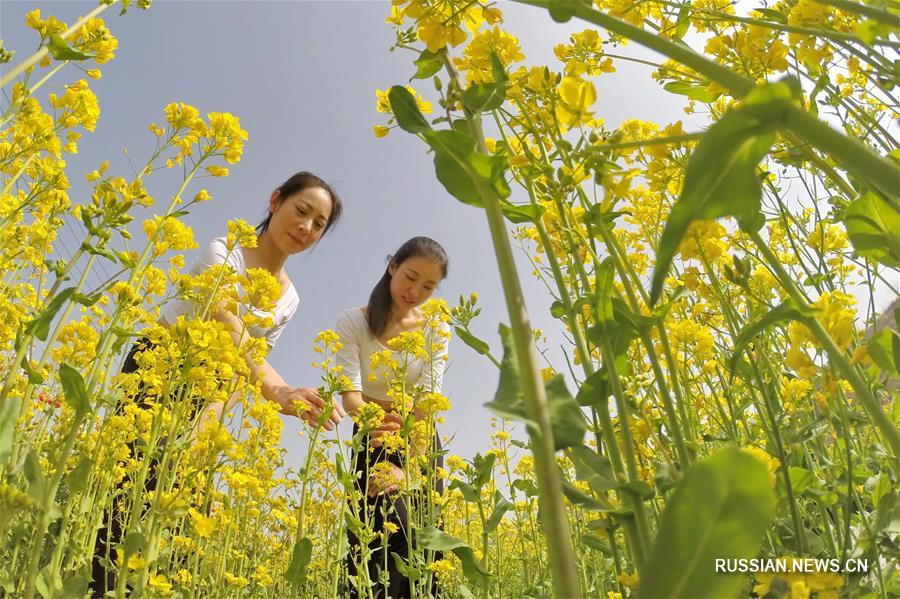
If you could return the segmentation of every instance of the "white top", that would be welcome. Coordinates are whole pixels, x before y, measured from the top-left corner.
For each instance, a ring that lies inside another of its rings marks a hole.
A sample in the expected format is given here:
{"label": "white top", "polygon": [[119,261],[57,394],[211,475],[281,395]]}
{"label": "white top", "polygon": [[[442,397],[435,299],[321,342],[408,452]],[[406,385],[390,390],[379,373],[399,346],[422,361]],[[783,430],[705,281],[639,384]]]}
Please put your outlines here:
{"label": "white top", "polygon": [[[376,372],[376,381],[369,380],[371,373],[371,357],[373,353],[388,350],[370,331],[365,313],[361,307],[345,310],[339,317],[335,329],[342,347],[336,354],[336,364],[344,367],[342,372],[350,381],[349,391],[360,391],[365,395],[377,400],[390,401],[387,382],[381,373]],[[411,389],[418,385],[426,392],[435,392],[440,393],[446,361],[448,339],[434,339],[432,329],[426,328],[426,348],[429,352],[432,347],[441,346],[430,360],[431,368],[421,357],[411,362],[407,369],[407,388]],[[447,332],[450,328],[444,323],[440,323],[440,328]]]}
{"label": "white top", "polygon": [[[288,322],[294,316],[299,304],[299,295],[291,282],[290,287],[284,291],[276,303],[274,311],[263,311],[255,308],[251,308],[253,314],[261,318],[272,317],[273,327],[252,326],[246,328],[251,337],[265,337],[268,346],[272,348]],[[229,253],[225,236],[215,239],[205,247],[190,269],[191,274],[198,275],[215,264],[227,264],[239,275],[246,275],[246,265],[243,250],[239,245]],[[196,316],[199,307],[189,300],[174,298],[163,306],[161,314],[169,324],[173,324],[179,315]],[[247,306],[239,305],[241,316],[247,312]]]}

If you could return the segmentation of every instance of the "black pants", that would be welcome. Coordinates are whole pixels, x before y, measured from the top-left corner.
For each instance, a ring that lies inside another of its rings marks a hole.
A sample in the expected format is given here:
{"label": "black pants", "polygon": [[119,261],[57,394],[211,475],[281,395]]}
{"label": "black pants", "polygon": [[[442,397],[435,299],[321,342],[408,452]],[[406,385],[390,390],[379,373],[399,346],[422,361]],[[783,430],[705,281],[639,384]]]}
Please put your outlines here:
{"label": "black pants", "polygon": [[[375,533],[383,531],[386,521],[397,527],[396,532],[388,534],[386,544],[379,536],[369,544],[370,558],[366,565],[369,579],[372,583],[374,596],[378,599],[406,599],[411,597],[410,581],[397,567],[393,553],[404,560],[408,560],[411,535],[407,529],[409,524],[408,518],[410,506],[415,509],[421,500],[417,493],[410,497],[405,497],[398,493],[383,493],[373,497],[366,496],[366,488],[370,473],[375,463],[387,461],[403,469],[403,462],[400,453],[387,454],[381,446],[369,452],[368,437],[364,437],[362,448],[356,457],[354,469],[357,474],[356,487],[360,497],[366,498],[358,505],[357,516],[360,521],[366,522],[366,511],[370,516]],[[353,558],[361,553],[361,543],[354,533],[348,530],[349,553],[347,559],[348,572],[352,576],[358,576],[357,560]],[[435,453],[434,468],[443,466],[439,437],[435,435]],[[387,586],[381,583],[379,574],[385,567],[386,563],[388,578]],[[359,593],[351,583],[349,595],[352,599],[358,599]],[[439,493],[443,491],[443,480],[437,479],[436,489]],[[438,588],[435,582],[431,590],[431,596],[438,597]],[[358,434],[358,426],[354,425],[354,435]],[[436,554],[435,559],[441,559],[441,554]]]}
{"label": "black pants", "polygon": [[[107,569],[103,563],[106,558],[115,563],[116,558],[116,549],[124,540],[123,536],[124,532],[122,518],[125,499],[122,492],[128,485],[131,480],[127,477],[117,484],[114,498],[104,514],[102,526],[98,531],[92,563],[92,580],[89,588],[93,599],[103,598],[106,592],[116,588],[116,569]],[[152,348],[151,342],[145,337],[134,343],[125,360],[121,369],[121,373],[132,373],[137,371],[139,367],[135,359],[135,355]],[[143,488],[146,493],[155,491],[158,481],[158,459],[150,458],[151,462]],[[147,407],[143,383],[139,383],[135,399],[140,407]],[[131,454],[135,455],[135,446],[132,442],[129,446]],[[181,395],[185,392],[183,388],[176,392],[176,396]],[[122,406],[116,406],[116,413],[120,412]]]}

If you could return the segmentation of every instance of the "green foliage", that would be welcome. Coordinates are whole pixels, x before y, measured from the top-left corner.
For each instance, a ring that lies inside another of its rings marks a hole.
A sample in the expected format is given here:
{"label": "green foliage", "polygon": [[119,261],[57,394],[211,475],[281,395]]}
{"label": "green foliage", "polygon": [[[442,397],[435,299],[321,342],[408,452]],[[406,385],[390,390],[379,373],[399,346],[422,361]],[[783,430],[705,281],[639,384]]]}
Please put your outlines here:
{"label": "green foliage", "polygon": [[809,318],[814,318],[817,312],[814,308],[798,306],[794,301],[789,299],[774,308],[756,321],[747,325],[741,330],[736,338],[733,353],[729,365],[730,374],[733,376],[737,368],[741,355],[754,338],[761,334],[770,327],[792,321],[806,322]]}
{"label": "green foliage", "polygon": [[682,481],[668,501],[662,516],[659,533],[651,555],[642,569],[638,597],[646,599],[680,598],[685,597],[719,599],[736,596],[745,581],[741,576],[715,573],[715,560],[755,557],[774,512],[774,497],[767,468],[755,458],[737,449],[725,448],[687,470]]}
{"label": "green foliage", "polygon": [[881,196],[873,192],[866,192],[851,202],[844,211],[843,220],[850,240],[857,254],[893,268],[900,268],[900,214],[895,205],[888,202]]}
{"label": "green foliage", "polygon": [[419,532],[419,538],[423,546],[434,551],[452,551],[461,561],[465,575],[474,584],[483,582],[489,575],[482,565],[475,557],[474,551],[468,544],[432,526],[427,526]]}
{"label": "green foliage", "polygon": [[[545,384],[555,449],[560,450],[580,443],[587,429],[586,422],[579,406],[567,389],[562,375],[557,374]],[[521,394],[519,373],[510,329],[501,323],[499,330],[504,351],[500,369],[498,387],[493,400],[485,404],[489,409],[503,417],[525,422],[527,426],[537,430],[537,426],[527,415],[525,404]]]}
{"label": "green foliage", "polygon": [[794,87],[788,82],[760,85],[748,95],[743,105],[730,110],[708,130],[699,141],[686,170],[683,190],[670,215],[659,244],[651,291],[651,302],[656,303],[661,294],[664,280],[681,241],[691,223],[697,220],[710,220],[728,216],[734,216],[743,229],[757,231],[764,224],[760,208],[762,188],[756,168],[775,141],[774,132],[782,122],[784,111],[795,99]]}
{"label": "green foliage", "polygon": [[286,580],[295,588],[300,588],[306,580],[308,567],[312,554],[313,543],[308,537],[304,537],[297,540],[294,546],[290,563],[285,574]]}

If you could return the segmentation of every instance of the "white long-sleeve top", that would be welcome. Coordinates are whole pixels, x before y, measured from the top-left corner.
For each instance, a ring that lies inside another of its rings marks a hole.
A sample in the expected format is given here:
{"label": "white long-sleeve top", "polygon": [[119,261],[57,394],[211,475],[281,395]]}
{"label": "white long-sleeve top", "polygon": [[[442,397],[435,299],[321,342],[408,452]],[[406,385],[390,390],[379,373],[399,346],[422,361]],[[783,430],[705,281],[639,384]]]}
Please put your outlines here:
{"label": "white long-sleeve top", "polygon": [[[388,383],[381,372],[376,372],[375,380],[370,380],[372,355],[377,352],[393,351],[380,342],[370,331],[365,313],[361,307],[356,307],[344,311],[339,317],[335,329],[340,338],[341,348],[336,354],[336,364],[342,366],[342,373],[350,379],[350,386],[346,391],[359,391],[375,400],[392,401],[388,395]],[[419,385],[425,392],[440,392],[446,363],[448,338],[436,338],[435,330],[425,327],[426,348],[429,353],[432,347],[437,348],[428,361],[418,357],[411,361],[408,367],[406,385],[410,391]],[[437,329],[446,332],[450,329],[444,322]]]}

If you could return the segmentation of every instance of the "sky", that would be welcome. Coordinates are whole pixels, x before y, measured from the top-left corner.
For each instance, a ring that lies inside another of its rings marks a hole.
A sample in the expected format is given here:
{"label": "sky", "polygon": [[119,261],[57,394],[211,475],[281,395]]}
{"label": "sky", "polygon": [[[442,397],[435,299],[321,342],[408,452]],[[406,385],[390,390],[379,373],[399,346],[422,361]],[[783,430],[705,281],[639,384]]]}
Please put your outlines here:
{"label": "sky", "polygon": [[[154,1],[149,12],[133,8],[123,17],[113,8],[102,15],[120,44],[114,60],[102,66],[103,78],[89,83],[99,98],[102,113],[95,132],[82,138],[77,156],[66,157],[74,204],[90,198],[84,175],[109,159],[111,175],[134,176],[124,148],[135,164],[141,164],[154,148],[148,124],[162,121],[162,108],[175,100],[195,105],[202,114],[213,111],[234,113],[249,133],[242,160],[225,179],[205,178],[185,193],[190,198],[201,186],[208,189],[215,200],[195,207],[183,220],[192,227],[200,247],[224,233],[228,219],[243,218],[256,225],[263,217],[270,192],[294,172],[308,169],[330,182],[344,201],[344,220],[312,250],[289,259],[286,268],[301,296],[300,307],[268,359],[292,386],[317,386],[319,374],[309,365],[315,357],[311,344],[317,332],[332,327],[345,308],[363,305],[386,267],[386,257],[412,236],[425,235],[440,241],[450,256],[450,274],[435,293],[453,305],[460,294],[478,293],[482,312],[471,328],[499,354],[498,322],[509,322],[484,212],[457,202],[439,183],[423,142],[397,129],[383,139],[375,139],[371,127],[387,120],[375,110],[375,90],[406,83],[415,71],[413,53],[389,50],[395,36],[384,20],[390,9],[390,1]],[[454,438],[448,449],[466,458],[490,447],[491,413],[482,405],[492,399],[497,383],[496,367],[454,338],[443,389],[454,405],[440,431]],[[651,66],[618,62],[618,71],[598,79],[596,113],[610,129],[629,117],[666,123],[685,119],[681,97],[669,95],[650,79]],[[545,64],[560,70],[551,48],[587,26],[576,21],[558,25],[539,9],[501,1],[506,30],[519,38],[528,65]],[[35,8],[71,23],[97,4],[79,1],[35,2],[0,0],[0,34],[16,65],[37,49],[38,35],[24,25],[25,14]],[[560,349],[562,325],[548,314],[553,299],[534,277],[522,251],[515,251],[532,326],[546,332],[548,355],[561,372],[567,369]],[[286,417],[283,439],[288,465],[298,467],[304,456],[298,421]],[[163,210],[180,181],[154,174],[146,185],[157,201],[156,212]],[[80,233],[70,223],[61,233],[60,253],[67,253]],[[57,87],[83,76],[70,64],[51,81]],[[657,60],[653,54],[631,44],[618,53],[646,60]],[[429,81],[416,81],[413,86],[433,101],[436,95]],[[132,229],[138,235],[140,220],[153,215],[154,209],[137,214]],[[88,285],[98,285],[107,273],[100,271],[90,276]],[[522,201],[521,192],[513,190],[512,201]]]}

